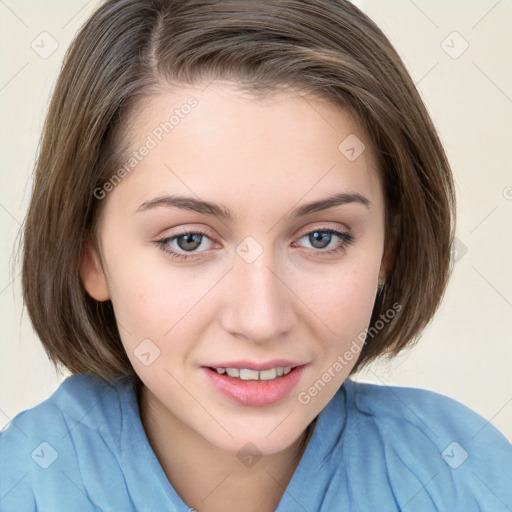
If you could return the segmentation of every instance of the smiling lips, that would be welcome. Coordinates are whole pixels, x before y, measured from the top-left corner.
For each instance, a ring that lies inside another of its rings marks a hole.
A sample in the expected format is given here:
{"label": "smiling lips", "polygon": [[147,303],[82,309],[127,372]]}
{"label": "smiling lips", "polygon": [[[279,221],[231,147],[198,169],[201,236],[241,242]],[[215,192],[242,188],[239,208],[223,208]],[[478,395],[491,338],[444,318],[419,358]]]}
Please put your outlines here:
{"label": "smiling lips", "polygon": [[274,404],[287,396],[297,384],[306,365],[289,361],[280,360],[262,364],[257,364],[245,361],[210,365],[201,368],[212,386],[222,394],[233,401],[242,405],[260,407]]}

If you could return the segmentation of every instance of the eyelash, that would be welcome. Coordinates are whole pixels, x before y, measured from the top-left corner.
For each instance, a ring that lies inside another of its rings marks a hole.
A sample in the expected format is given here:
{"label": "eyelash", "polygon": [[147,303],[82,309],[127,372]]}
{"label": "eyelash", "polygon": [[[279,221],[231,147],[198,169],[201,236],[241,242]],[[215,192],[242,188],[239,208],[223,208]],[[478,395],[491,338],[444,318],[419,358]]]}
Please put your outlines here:
{"label": "eyelash", "polygon": [[[299,237],[299,240],[307,236],[316,232],[323,233],[333,234],[339,237],[340,240],[335,247],[324,251],[311,249],[309,250],[322,255],[331,255],[342,251],[352,244],[354,240],[354,236],[348,232],[345,232],[330,228],[317,228],[303,234],[303,235]],[[192,252],[188,255],[176,252],[168,249],[167,244],[184,235],[198,235],[210,238],[207,233],[200,231],[184,231],[184,232],[176,234],[171,237],[167,237],[154,242],[160,250],[174,258],[181,260],[194,259],[198,257],[192,254],[202,254]]]}

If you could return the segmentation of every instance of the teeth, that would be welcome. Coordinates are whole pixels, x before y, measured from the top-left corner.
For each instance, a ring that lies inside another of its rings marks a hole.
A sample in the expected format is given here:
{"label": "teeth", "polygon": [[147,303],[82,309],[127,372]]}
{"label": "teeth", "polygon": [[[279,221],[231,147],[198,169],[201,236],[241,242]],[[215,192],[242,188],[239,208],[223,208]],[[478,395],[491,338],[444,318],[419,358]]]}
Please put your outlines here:
{"label": "teeth", "polygon": [[218,367],[216,370],[218,374],[222,374],[227,373],[228,377],[238,378],[242,380],[273,380],[284,375],[286,375],[291,372],[292,367],[278,367],[260,371],[248,369],[228,368]]}
{"label": "teeth", "polygon": [[271,369],[262,371],[259,372],[259,376],[260,380],[271,380],[276,378],[277,376],[277,371],[276,367]]}
{"label": "teeth", "polygon": [[227,368],[226,370],[228,375],[231,377],[234,377],[238,378],[240,377],[240,373],[239,369],[235,368]]}
{"label": "teeth", "polygon": [[240,379],[243,380],[258,380],[259,378],[259,372],[254,370],[244,369],[240,369]]}

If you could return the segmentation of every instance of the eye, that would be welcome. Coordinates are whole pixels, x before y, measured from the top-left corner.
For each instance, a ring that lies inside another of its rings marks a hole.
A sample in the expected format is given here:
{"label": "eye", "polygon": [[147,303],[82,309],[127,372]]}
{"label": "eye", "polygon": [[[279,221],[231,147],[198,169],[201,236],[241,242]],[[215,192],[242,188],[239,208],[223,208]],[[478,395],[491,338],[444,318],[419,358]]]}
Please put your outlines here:
{"label": "eye", "polygon": [[[305,239],[316,250],[312,252],[323,254],[332,254],[340,252],[344,250],[354,241],[354,237],[349,232],[345,232],[330,228],[318,228],[305,234],[299,240]],[[332,246],[327,250],[321,250],[326,248],[330,245]]]}
{"label": "eye", "polygon": [[[206,233],[199,231],[195,231],[191,232],[185,232],[159,240],[155,241],[158,247],[166,253],[175,258],[184,259],[195,257],[195,254],[203,252],[196,250],[201,247],[205,250],[204,246],[210,244],[204,244],[205,239],[212,241],[211,240]],[[186,254],[190,252],[190,256]],[[207,249],[212,247],[206,247]]]}

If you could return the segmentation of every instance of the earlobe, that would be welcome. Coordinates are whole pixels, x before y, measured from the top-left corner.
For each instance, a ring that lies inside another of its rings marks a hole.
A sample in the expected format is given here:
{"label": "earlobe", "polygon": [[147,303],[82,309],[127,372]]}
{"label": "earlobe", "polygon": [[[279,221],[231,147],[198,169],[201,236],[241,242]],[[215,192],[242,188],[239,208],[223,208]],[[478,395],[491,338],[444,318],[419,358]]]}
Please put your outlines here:
{"label": "earlobe", "polygon": [[98,253],[92,244],[88,244],[87,248],[81,259],[80,266],[80,277],[83,284],[89,295],[94,299],[100,302],[110,299],[110,295],[106,279]]}

